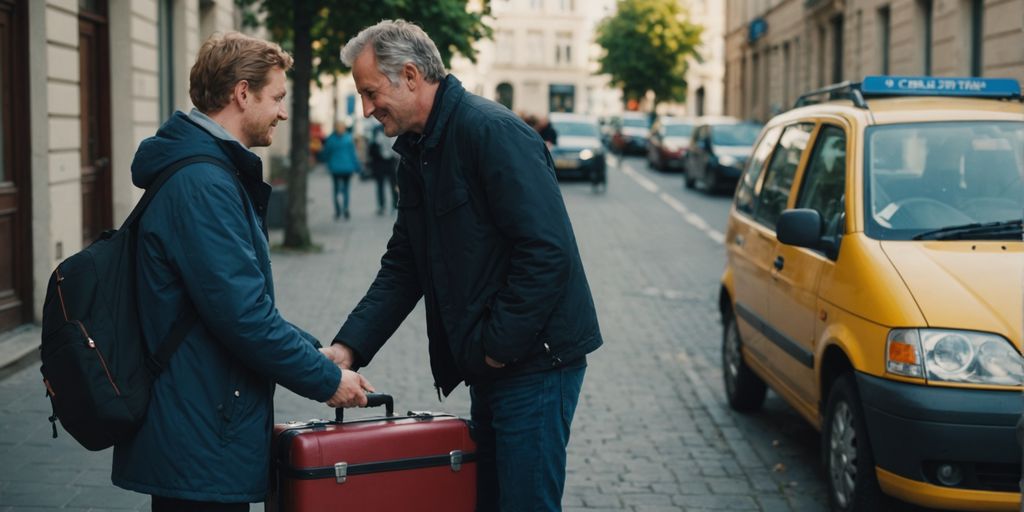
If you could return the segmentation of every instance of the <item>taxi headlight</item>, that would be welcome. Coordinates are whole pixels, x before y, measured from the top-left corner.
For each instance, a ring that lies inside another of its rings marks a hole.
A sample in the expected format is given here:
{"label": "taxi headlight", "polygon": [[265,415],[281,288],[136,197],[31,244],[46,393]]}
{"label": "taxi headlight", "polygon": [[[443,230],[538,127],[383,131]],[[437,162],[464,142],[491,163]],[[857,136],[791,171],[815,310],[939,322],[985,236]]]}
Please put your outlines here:
{"label": "taxi headlight", "polygon": [[738,162],[736,158],[730,155],[724,155],[719,158],[719,164],[728,167],[735,166]]}
{"label": "taxi headlight", "polygon": [[584,149],[579,152],[579,158],[582,160],[587,160],[591,159],[594,155],[593,151],[589,149]]}
{"label": "taxi headlight", "polygon": [[1024,382],[1024,360],[1014,347],[1004,338],[997,335],[979,332],[941,329],[893,329],[888,335],[886,366],[890,373],[913,377],[923,377],[935,381],[993,385],[1019,386]]}

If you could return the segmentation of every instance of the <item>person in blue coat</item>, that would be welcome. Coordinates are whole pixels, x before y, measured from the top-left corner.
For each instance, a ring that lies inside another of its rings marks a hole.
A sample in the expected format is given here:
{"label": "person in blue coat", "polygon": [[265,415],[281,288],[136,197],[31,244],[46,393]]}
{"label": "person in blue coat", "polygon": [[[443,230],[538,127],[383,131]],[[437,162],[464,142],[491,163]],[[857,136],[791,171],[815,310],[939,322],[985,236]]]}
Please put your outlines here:
{"label": "person in blue coat", "polygon": [[[347,130],[344,122],[337,122],[333,133],[325,140],[320,155],[333,179],[333,197],[336,220],[343,216],[346,220],[350,218],[349,208],[350,196],[350,183],[352,175],[361,171],[361,165],[357,156],[353,137]],[[338,199],[339,194],[343,197],[340,205]]]}
{"label": "person in blue coat", "polygon": [[261,159],[248,148],[270,145],[277,123],[288,118],[285,108],[285,74],[293,59],[277,45],[235,33],[209,39],[200,50],[190,78],[190,96],[196,107],[188,115],[177,111],[153,136],[141,142],[131,167],[134,185],[146,189],[164,169],[184,158],[206,154],[223,164],[191,163],[172,176],[154,198],[139,225],[137,261],[139,314],[146,343],[152,351],[190,307],[199,318],[154,384],[146,419],[132,440],[114,446],[112,481],[117,487],[152,495],[152,510],[248,510],[250,502],[264,501],[268,486],[270,437],[273,424],[273,395],[276,382],[305,397],[336,407],[366,405],[365,390],[373,388],[358,374],[340,368],[319,351],[320,342],[284,319],[276,309],[265,219],[270,186],[262,181]]}

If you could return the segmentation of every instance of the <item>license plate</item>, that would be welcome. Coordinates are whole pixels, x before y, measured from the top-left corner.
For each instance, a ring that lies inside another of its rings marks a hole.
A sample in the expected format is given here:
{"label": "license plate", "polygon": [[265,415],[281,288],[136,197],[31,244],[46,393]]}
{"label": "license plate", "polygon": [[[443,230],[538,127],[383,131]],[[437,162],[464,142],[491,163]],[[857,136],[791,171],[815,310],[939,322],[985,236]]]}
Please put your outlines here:
{"label": "license plate", "polygon": [[579,164],[578,160],[570,159],[555,159],[555,167],[559,169],[573,169],[578,168]]}

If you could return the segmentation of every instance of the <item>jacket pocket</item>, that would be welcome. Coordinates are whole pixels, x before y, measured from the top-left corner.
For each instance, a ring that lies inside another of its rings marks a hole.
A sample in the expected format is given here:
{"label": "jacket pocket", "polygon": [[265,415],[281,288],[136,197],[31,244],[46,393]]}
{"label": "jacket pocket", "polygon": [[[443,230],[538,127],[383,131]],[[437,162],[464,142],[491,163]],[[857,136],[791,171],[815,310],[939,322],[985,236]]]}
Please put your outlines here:
{"label": "jacket pocket", "polygon": [[469,201],[469,196],[468,191],[464,188],[456,188],[442,193],[438,199],[435,209],[436,216],[443,216],[455,210],[465,204]]}
{"label": "jacket pocket", "polygon": [[226,390],[222,395],[222,402],[217,406],[218,412],[218,419],[220,423],[220,435],[222,443],[226,444],[235,438],[238,430],[238,415],[243,408],[241,402],[246,391],[242,389],[242,382],[241,373],[238,368],[230,368],[229,373],[228,386]]}

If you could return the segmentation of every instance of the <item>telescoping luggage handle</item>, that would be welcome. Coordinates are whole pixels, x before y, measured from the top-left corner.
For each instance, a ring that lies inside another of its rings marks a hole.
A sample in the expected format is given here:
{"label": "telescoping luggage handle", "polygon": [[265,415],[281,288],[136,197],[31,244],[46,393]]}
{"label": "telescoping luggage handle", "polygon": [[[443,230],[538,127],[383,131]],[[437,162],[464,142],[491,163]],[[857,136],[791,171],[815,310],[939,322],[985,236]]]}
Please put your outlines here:
{"label": "telescoping luggage handle", "polygon": [[[364,407],[375,407],[383,405],[385,406],[386,416],[390,417],[394,415],[394,401],[392,395],[381,393],[366,393],[367,399],[367,405]],[[336,423],[343,423],[344,408],[336,408]]]}

